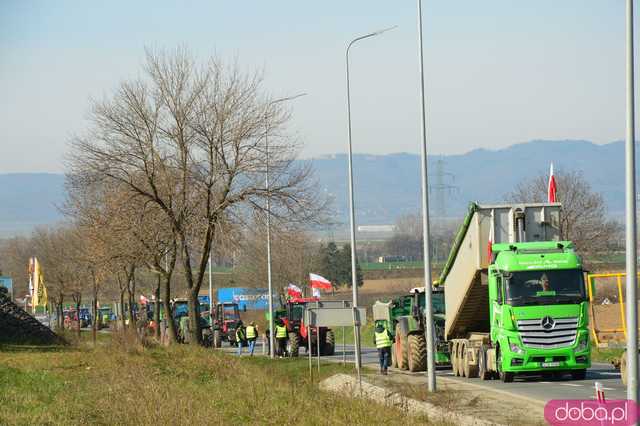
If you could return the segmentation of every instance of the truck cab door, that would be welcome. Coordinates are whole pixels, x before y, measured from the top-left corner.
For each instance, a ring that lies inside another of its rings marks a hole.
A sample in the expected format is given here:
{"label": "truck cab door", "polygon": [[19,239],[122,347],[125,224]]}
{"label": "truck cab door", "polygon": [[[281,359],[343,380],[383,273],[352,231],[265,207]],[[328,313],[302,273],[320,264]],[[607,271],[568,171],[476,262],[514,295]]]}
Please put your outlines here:
{"label": "truck cab door", "polygon": [[502,324],[503,285],[503,279],[501,275],[493,272],[490,277],[490,308],[491,340],[496,341],[498,331]]}

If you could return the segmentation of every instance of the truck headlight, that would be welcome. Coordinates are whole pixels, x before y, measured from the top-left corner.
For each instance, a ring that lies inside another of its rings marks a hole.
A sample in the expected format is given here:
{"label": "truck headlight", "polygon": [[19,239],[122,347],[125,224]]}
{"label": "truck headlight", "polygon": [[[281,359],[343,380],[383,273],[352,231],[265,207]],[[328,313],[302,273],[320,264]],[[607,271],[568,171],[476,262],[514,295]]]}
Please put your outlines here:
{"label": "truck headlight", "polygon": [[588,338],[585,338],[584,335],[583,336],[580,340],[575,350],[575,352],[582,352],[586,350],[588,346]]}
{"label": "truck headlight", "polygon": [[519,355],[523,355],[524,354],[524,350],[517,345],[517,344],[510,342],[509,346],[511,351]]}

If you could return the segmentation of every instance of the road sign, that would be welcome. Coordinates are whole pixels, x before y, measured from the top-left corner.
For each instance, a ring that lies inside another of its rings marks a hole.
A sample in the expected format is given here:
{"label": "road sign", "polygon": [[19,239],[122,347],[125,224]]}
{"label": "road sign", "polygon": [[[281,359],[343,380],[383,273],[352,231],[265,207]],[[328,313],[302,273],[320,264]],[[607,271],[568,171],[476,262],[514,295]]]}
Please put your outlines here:
{"label": "road sign", "polygon": [[[349,326],[354,326],[354,308],[307,308],[306,313],[305,324],[306,324],[312,327],[326,327]],[[357,308],[355,311],[355,320],[359,326],[360,325],[366,322],[366,308]]]}

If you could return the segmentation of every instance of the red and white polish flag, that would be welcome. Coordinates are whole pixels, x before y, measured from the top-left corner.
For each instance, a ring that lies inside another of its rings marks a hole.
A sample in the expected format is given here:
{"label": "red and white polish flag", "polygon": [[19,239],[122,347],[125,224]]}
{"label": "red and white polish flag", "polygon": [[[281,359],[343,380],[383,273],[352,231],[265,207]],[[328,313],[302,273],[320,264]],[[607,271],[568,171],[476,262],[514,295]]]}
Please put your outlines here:
{"label": "red and white polish flag", "polygon": [[295,298],[296,297],[302,297],[303,293],[301,288],[300,288],[294,284],[290,283],[287,288],[287,292],[288,296]]}
{"label": "red and white polish flag", "polygon": [[310,273],[309,275],[310,283],[310,287],[319,289],[330,290],[332,289],[332,283],[328,280],[325,278],[321,276],[316,274]]}
{"label": "red and white polish flag", "polygon": [[557,189],[556,182],[553,169],[553,163],[551,163],[550,168],[550,173],[548,185],[548,202],[551,203],[556,203],[557,201]]}

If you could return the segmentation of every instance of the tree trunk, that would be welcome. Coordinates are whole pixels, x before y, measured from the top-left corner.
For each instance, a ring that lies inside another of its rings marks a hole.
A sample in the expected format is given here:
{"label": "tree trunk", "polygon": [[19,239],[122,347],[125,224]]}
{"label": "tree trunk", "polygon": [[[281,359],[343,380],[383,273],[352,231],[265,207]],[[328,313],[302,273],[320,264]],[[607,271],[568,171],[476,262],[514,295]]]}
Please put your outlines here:
{"label": "tree trunk", "polygon": [[133,330],[135,330],[135,324],[136,320],[134,315],[134,311],[133,307],[134,299],[133,291],[129,288],[127,289],[128,297],[128,308],[129,324],[129,328]]}
{"label": "tree trunk", "polygon": [[188,292],[189,300],[189,318],[191,337],[190,341],[196,344],[202,344],[202,332],[200,328],[199,313],[199,306],[198,295],[199,291],[195,287]]}
{"label": "tree trunk", "polygon": [[76,326],[77,332],[77,336],[79,340],[81,335],[80,316],[80,310],[81,298],[79,297],[76,302],[76,306],[77,324],[77,328]]}
{"label": "tree trunk", "polygon": [[64,316],[63,310],[64,312],[63,304],[63,300],[61,297],[60,300],[58,304],[57,305],[57,314],[58,328],[59,330],[63,330],[64,324],[64,319],[63,314]]}
{"label": "tree trunk", "polygon": [[97,325],[98,321],[97,300],[97,296],[95,293],[92,302],[93,319],[92,324],[92,337],[94,346],[96,345],[97,339]]}
{"label": "tree trunk", "polygon": [[121,325],[121,329],[123,332],[126,331],[125,316],[125,303],[124,294],[126,290],[126,288],[122,288],[120,292],[120,312],[118,312]]}
{"label": "tree trunk", "polygon": [[169,274],[165,276],[164,296],[163,301],[164,306],[165,318],[167,325],[167,330],[169,342],[171,344],[177,342],[177,333],[175,321],[173,319],[173,315],[172,308],[170,303],[171,297],[171,275]]}
{"label": "tree trunk", "polygon": [[161,276],[158,274],[155,292],[155,304],[154,311],[155,333],[156,340],[160,340],[160,295],[161,280]]}

